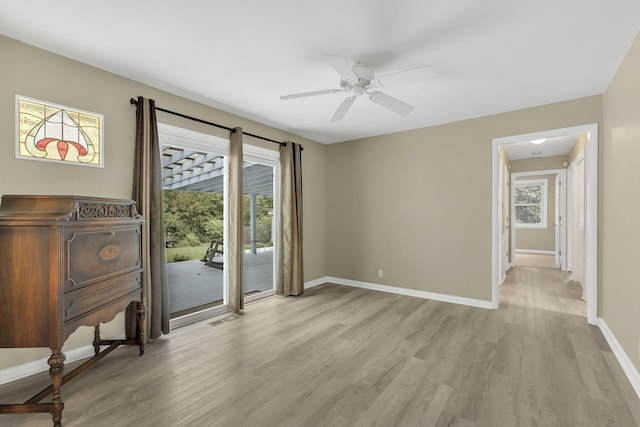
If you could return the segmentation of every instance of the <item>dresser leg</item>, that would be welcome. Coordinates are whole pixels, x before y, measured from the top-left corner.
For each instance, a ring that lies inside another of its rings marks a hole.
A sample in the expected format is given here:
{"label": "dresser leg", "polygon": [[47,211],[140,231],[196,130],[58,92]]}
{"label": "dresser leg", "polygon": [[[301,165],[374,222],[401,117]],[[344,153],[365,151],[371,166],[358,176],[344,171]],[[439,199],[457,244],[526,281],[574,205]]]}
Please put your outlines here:
{"label": "dresser leg", "polygon": [[146,308],[143,301],[139,301],[137,307],[138,334],[138,340],[140,351],[140,356],[144,355],[145,350],[144,348],[144,344],[145,332],[144,334],[145,326]]}
{"label": "dresser leg", "polygon": [[51,407],[50,411],[53,417],[53,423],[54,427],[61,427],[62,412],[64,408],[64,403],[61,397],[61,390],[64,367],[64,363],[66,356],[62,353],[60,349],[54,349],[48,361],[50,368],[49,370],[52,382],[52,386],[53,390]]}
{"label": "dresser leg", "polygon": [[94,340],[93,342],[94,352],[96,355],[100,353],[100,344],[101,340],[100,333],[100,326],[99,324],[94,327]]}

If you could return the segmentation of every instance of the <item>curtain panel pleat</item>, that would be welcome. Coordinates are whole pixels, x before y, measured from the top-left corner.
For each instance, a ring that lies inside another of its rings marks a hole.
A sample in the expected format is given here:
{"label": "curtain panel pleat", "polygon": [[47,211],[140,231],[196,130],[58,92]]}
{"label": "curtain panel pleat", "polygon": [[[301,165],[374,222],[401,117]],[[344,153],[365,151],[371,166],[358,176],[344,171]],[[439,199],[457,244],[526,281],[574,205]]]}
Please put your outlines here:
{"label": "curtain panel pleat", "polygon": [[[143,248],[146,263],[144,277],[145,301],[147,308],[145,331],[145,340],[158,338],[162,334],[168,334],[170,329],[169,297],[165,255],[165,239],[162,176],[161,149],[159,142],[154,100],[138,97],[136,117],[136,128],[133,187],[132,198],[136,203],[138,211],[145,221],[144,227]],[[136,303],[132,303],[127,310],[126,317],[127,338],[135,338],[137,333],[136,322]]]}
{"label": "curtain panel pleat", "polygon": [[280,146],[281,172],[281,203],[280,238],[276,249],[277,259],[277,273],[276,294],[286,296],[301,295],[304,290],[303,241],[303,215],[302,192],[301,145],[290,142]]}
{"label": "curtain panel pleat", "polygon": [[230,136],[229,192],[228,208],[229,216],[229,239],[224,250],[228,252],[229,308],[233,312],[237,313],[244,308],[244,225],[243,198],[244,194],[243,179],[243,147],[242,128],[238,127],[234,129]]}

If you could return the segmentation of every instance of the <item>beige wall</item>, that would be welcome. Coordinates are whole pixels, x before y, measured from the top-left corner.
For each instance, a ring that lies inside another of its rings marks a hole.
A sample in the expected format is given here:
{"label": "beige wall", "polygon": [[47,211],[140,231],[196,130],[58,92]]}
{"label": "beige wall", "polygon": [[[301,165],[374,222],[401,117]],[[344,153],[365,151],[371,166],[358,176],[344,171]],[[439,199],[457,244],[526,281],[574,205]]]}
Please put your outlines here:
{"label": "beige wall", "polygon": [[[292,140],[303,144],[304,222],[305,281],[326,275],[325,245],[326,239],[326,186],[325,182],[327,147],[273,128],[258,124],[112,74],[21,43],[0,35],[0,49],[3,59],[0,83],[0,196],[4,194],[73,194],[120,198],[130,198],[131,194],[133,144],[135,119],[135,109],[128,100],[139,95],[155,99],[158,106],[229,126],[242,126],[247,131],[278,140]],[[22,160],[16,160],[14,154],[15,94],[22,95],[104,114],[105,120],[105,167],[101,169]],[[49,351],[41,349],[0,349],[0,369],[48,355]],[[158,121],[226,137],[226,132],[158,112]],[[71,336],[64,350],[92,343],[90,328],[83,328]],[[122,334],[122,318],[118,317],[105,331],[105,336]],[[275,150],[276,145],[246,137],[244,141]]]}
{"label": "beige wall", "polygon": [[553,226],[555,215],[555,187],[556,175],[537,175],[533,176],[525,176],[513,182],[514,184],[523,180],[530,180],[543,179],[547,180],[547,214],[547,226],[544,228],[524,228],[516,227],[516,243],[515,245],[517,250],[555,251],[555,227]]}
{"label": "beige wall", "polygon": [[640,369],[639,343],[640,339],[640,283],[638,265],[640,258],[640,173],[640,77],[640,34],[635,40],[605,92],[603,99],[604,135],[600,158],[600,226],[599,230],[600,248],[600,314],[635,365],[636,369]]}
{"label": "beige wall", "polygon": [[[600,122],[602,101],[601,95],[586,98],[404,132],[330,145],[327,159],[331,172],[328,176],[328,250],[328,270],[330,276],[489,301],[491,297],[492,161],[492,139],[540,131]],[[377,269],[384,269],[384,279],[377,279]]]}
{"label": "beige wall", "polygon": [[511,173],[526,172],[542,170],[565,169],[563,162],[567,160],[569,156],[563,155],[565,156],[555,156],[531,159],[511,160]]}

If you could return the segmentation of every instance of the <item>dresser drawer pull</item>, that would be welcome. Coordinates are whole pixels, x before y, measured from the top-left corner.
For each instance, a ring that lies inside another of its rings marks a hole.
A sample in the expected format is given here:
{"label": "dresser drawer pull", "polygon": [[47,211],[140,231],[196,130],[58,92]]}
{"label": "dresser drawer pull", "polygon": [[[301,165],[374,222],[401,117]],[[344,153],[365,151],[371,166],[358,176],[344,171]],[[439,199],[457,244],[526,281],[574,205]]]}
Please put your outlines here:
{"label": "dresser drawer pull", "polygon": [[118,258],[121,252],[121,248],[117,245],[112,244],[104,247],[99,251],[99,257],[104,261],[110,261],[114,259]]}
{"label": "dresser drawer pull", "polygon": [[114,231],[110,231],[106,233],[108,234],[107,235],[111,236],[115,236],[116,233]]}

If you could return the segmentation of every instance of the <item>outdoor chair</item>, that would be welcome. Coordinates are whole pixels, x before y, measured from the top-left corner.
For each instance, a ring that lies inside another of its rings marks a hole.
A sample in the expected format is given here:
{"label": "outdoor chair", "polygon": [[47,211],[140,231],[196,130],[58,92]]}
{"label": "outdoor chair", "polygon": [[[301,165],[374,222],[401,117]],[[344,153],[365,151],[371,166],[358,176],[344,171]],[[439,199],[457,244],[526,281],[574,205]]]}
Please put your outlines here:
{"label": "outdoor chair", "polygon": [[203,259],[201,261],[205,263],[207,266],[222,270],[223,268],[223,263],[222,259],[223,253],[223,242],[218,240],[212,240],[212,241],[207,249]]}

